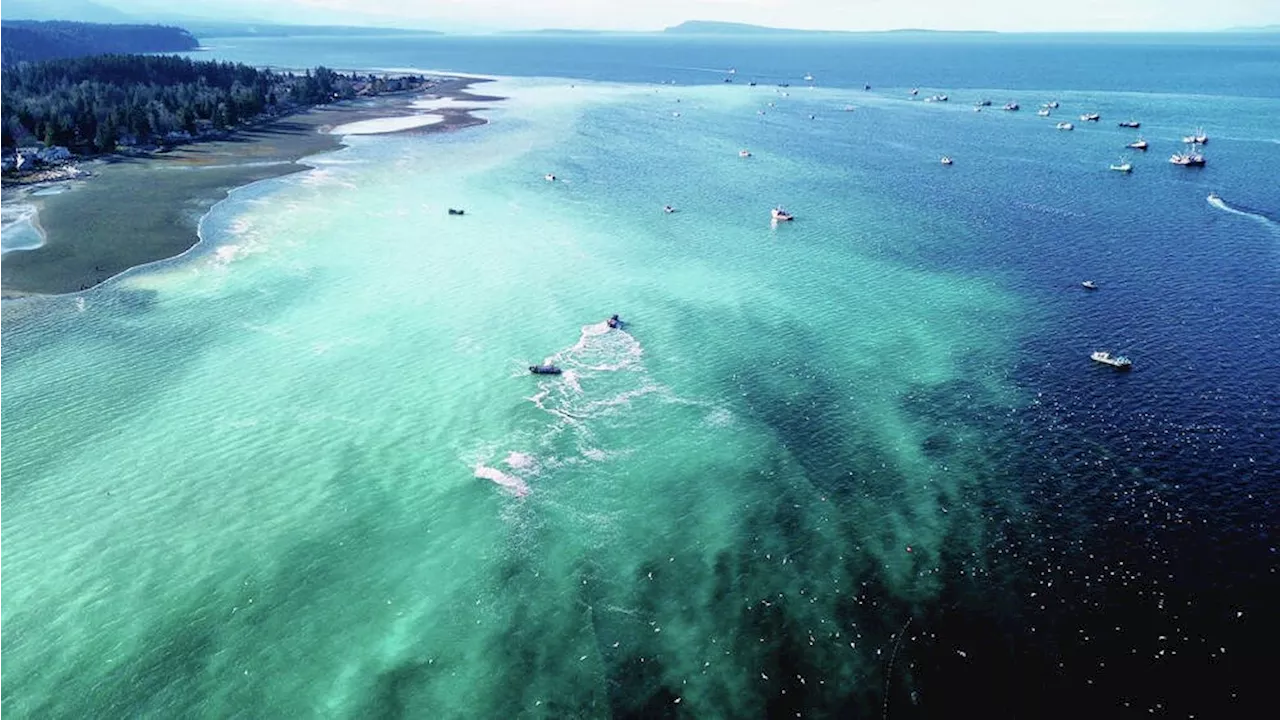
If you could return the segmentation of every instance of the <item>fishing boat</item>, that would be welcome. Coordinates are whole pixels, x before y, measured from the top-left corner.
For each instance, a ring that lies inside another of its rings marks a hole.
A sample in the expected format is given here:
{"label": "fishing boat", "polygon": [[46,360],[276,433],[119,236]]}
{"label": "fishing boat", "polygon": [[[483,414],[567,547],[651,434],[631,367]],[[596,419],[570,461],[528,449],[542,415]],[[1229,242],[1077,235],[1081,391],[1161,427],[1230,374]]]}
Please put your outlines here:
{"label": "fishing boat", "polygon": [[1125,147],[1133,149],[1144,151],[1148,150],[1148,143],[1141,136],[1135,141],[1130,143]]}
{"label": "fishing boat", "polygon": [[1127,158],[1121,158],[1120,163],[1109,165],[1109,170],[1118,172],[1127,173],[1132,172],[1132,166],[1130,162]]}
{"label": "fishing boat", "polygon": [[563,371],[559,367],[549,364],[542,365],[529,366],[529,370],[531,374],[552,375],[560,375]]}
{"label": "fishing boat", "polygon": [[981,107],[988,107],[993,104],[991,100],[987,99],[980,99],[976,104],[976,106]]}
{"label": "fishing boat", "polygon": [[1124,356],[1112,356],[1109,352],[1103,351],[1096,351],[1090,354],[1091,359],[1097,362],[1111,366],[1117,369],[1126,370],[1131,369],[1132,363],[1130,359]]}
{"label": "fishing boat", "polygon": [[1058,122],[1055,127],[1060,130],[1070,131],[1074,129],[1074,125],[1069,122]]}
{"label": "fishing boat", "polygon": [[1200,151],[1198,145],[1190,144],[1184,152],[1176,153],[1171,156],[1170,161],[1173,164],[1186,167],[1200,167],[1205,165],[1206,161],[1204,156]]}
{"label": "fishing boat", "polygon": [[1020,105],[1016,102],[1009,102],[1004,105],[1002,109],[1006,111],[1016,111],[1020,110]]}
{"label": "fishing boat", "polygon": [[1197,128],[1193,134],[1183,138],[1183,142],[1187,144],[1205,145],[1210,140],[1201,128]]}
{"label": "fishing boat", "polygon": [[1047,108],[1042,108],[1037,111],[1037,115],[1043,117],[1050,117],[1051,111]]}
{"label": "fishing boat", "polygon": [[1055,100],[1056,101],[1052,101],[1045,103],[1045,107],[1052,109],[1055,109],[1059,108],[1059,102]]}
{"label": "fishing boat", "polygon": [[1131,128],[1136,129],[1140,127],[1141,123],[1137,121],[1130,120],[1128,121],[1122,121],[1118,123],[1118,126],[1124,128]]}
{"label": "fishing boat", "polygon": [[771,217],[774,222],[790,221],[794,219],[794,216],[780,207],[775,207],[771,212]]}
{"label": "fishing boat", "polygon": [[1085,113],[1080,116],[1080,120],[1084,121],[1099,122],[1101,117],[1099,113]]}
{"label": "fishing boat", "polygon": [[549,182],[553,182],[557,179],[555,175],[550,173],[549,173],[544,176],[545,180]]}
{"label": "fishing boat", "polygon": [[804,81],[808,82],[812,82],[815,78],[810,74],[806,74],[803,78]]}
{"label": "fishing boat", "polygon": [[448,214],[452,216],[461,216],[465,214],[465,211],[461,209],[448,208]]}
{"label": "fishing boat", "polygon": [[949,102],[949,96],[944,94],[937,94],[932,96],[927,100],[934,102]]}
{"label": "fishing boat", "polygon": [[942,156],[940,161],[942,165],[949,166],[953,164],[953,160],[948,156]]}
{"label": "fishing boat", "polygon": [[663,211],[668,214],[676,212],[676,210],[673,206],[669,205],[664,205]]}
{"label": "fishing boat", "polygon": [[1090,290],[1094,290],[1099,289],[1097,285],[1094,281],[1090,280],[1086,280],[1081,283],[1083,288]]}
{"label": "fishing boat", "polygon": [[747,158],[752,157],[752,153],[747,149],[739,150],[739,156],[742,158]]}
{"label": "fishing boat", "polygon": [[910,95],[914,96],[918,95],[919,90],[917,89],[919,88],[912,88],[910,92]]}

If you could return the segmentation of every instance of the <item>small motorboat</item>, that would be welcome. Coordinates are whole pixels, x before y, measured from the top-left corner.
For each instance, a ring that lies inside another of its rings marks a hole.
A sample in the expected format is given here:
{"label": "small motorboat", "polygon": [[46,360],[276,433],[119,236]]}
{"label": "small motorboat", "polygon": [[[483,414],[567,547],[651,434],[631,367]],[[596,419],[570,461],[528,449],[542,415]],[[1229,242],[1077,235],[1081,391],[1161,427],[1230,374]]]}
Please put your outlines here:
{"label": "small motorboat", "polygon": [[864,91],[870,91],[873,87],[869,84],[864,84]]}
{"label": "small motorboat", "polygon": [[1058,101],[1054,100],[1056,101],[1052,101],[1045,103],[1045,107],[1052,109],[1056,109],[1060,106]]}
{"label": "small motorboat", "polygon": [[1051,111],[1047,108],[1042,108],[1037,111],[1037,115],[1043,117],[1048,117],[1051,115]]}
{"label": "small motorboat", "polygon": [[1016,102],[1009,102],[1004,105],[1002,109],[1006,111],[1016,111],[1020,110],[1020,105]]}
{"label": "small motorboat", "polygon": [[557,178],[554,174],[549,173],[544,176],[544,179],[548,182],[555,182]]}
{"label": "small motorboat", "polygon": [[560,375],[563,371],[559,367],[549,364],[545,364],[543,365],[539,365],[529,366],[529,373],[543,375]]}
{"label": "small motorboat", "polygon": [[668,204],[664,206],[663,211],[668,214],[676,212],[676,209],[672,206]]}
{"label": "small motorboat", "polygon": [[1109,170],[1118,172],[1127,173],[1132,172],[1132,166],[1127,158],[1122,158],[1119,163],[1109,165]]}
{"label": "small motorboat", "polygon": [[845,105],[843,109],[846,112],[851,112],[856,110],[856,106],[849,104],[851,105]]}
{"label": "small motorboat", "polygon": [[1124,356],[1112,356],[1109,352],[1103,351],[1096,351],[1091,354],[1091,359],[1097,362],[1111,366],[1117,369],[1124,370],[1131,369],[1132,363],[1130,359]]}
{"label": "small motorboat", "polygon": [[677,118],[681,117],[681,113],[677,111],[673,111],[672,113],[672,117]]}
{"label": "small motorboat", "polygon": [[1090,280],[1086,280],[1081,283],[1082,287],[1089,290],[1094,290],[1098,289],[1098,285],[1094,281]]}
{"label": "small motorboat", "polygon": [[747,149],[743,149],[739,151],[739,156],[742,158],[748,158],[752,157],[752,153]]}
{"label": "small motorboat", "polygon": [[945,166],[949,166],[953,164],[953,160],[948,156],[943,155],[940,160],[941,164]]}
{"label": "small motorboat", "polygon": [[912,88],[910,92],[910,95],[914,96],[918,95],[919,90],[917,89],[919,88]]}
{"label": "small motorboat", "polygon": [[461,216],[465,214],[465,211],[461,209],[449,208],[447,213],[452,216]]}
{"label": "small motorboat", "polygon": [[1099,122],[1101,117],[1099,113],[1085,113],[1080,116],[1080,120],[1084,121]]}
{"label": "small motorboat", "polygon": [[793,221],[794,216],[780,207],[775,207],[771,212],[771,219],[775,222]]}
{"label": "small motorboat", "polygon": [[609,328],[616,329],[622,324],[622,322],[617,314],[614,314],[606,321]]}
{"label": "small motorboat", "polygon": [[1144,151],[1148,150],[1148,143],[1143,138],[1139,137],[1137,140],[1126,145],[1127,148]]}
{"label": "small motorboat", "polygon": [[982,99],[977,102],[975,106],[982,107],[988,107],[992,106],[993,102],[988,99]]}
{"label": "small motorboat", "polygon": [[1056,124],[1056,129],[1061,130],[1070,131],[1074,129],[1074,125],[1069,122],[1060,122]]}
{"label": "small motorboat", "polygon": [[803,78],[804,81],[810,82],[814,81],[814,77],[810,74],[806,74]]}
{"label": "small motorboat", "polygon": [[757,82],[755,81],[750,81],[749,84],[750,87],[753,87],[757,86]]}
{"label": "small motorboat", "polygon": [[1214,202],[1216,201],[1221,202],[1220,196],[1216,192],[1212,191],[1208,194],[1206,199],[1210,202]]}
{"label": "small motorboat", "polygon": [[949,97],[944,94],[936,94],[926,99],[927,102],[949,102]]}
{"label": "small motorboat", "polygon": [[1135,129],[1140,128],[1141,122],[1129,120],[1131,121],[1122,121],[1118,123],[1118,126],[1124,128],[1131,128]]}

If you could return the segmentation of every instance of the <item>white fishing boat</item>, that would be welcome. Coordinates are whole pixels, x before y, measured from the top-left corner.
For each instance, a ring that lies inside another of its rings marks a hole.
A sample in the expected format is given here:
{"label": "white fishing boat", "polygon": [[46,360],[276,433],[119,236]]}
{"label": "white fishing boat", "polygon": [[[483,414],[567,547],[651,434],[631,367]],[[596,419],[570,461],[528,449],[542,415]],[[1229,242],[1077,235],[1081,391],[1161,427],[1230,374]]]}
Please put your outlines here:
{"label": "white fishing boat", "polygon": [[1130,162],[1127,158],[1121,158],[1118,164],[1110,164],[1109,169],[1113,171],[1125,173],[1131,173],[1133,168]]}
{"label": "white fishing boat", "polygon": [[1187,144],[1203,145],[1208,143],[1209,139],[1202,128],[1197,128],[1193,134],[1183,138],[1183,142]]}
{"label": "white fishing boat", "polygon": [[1004,105],[1002,109],[1006,111],[1016,111],[1020,110],[1020,105],[1016,102],[1009,102]]}
{"label": "white fishing boat", "polygon": [[1051,115],[1051,111],[1047,108],[1042,108],[1037,111],[1037,115],[1043,117],[1048,117]]}
{"label": "white fishing boat", "polygon": [[804,75],[803,80],[807,82],[811,82],[815,79],[814,78],[811,74],[808,74]]}
{"label": "white fishing boat", "polygon": [[1100,121],[1101,117],[1099,113],[1085,113],[1080,116],[1080,120],[1085,121],[1089,121],[1096,122]]}
{"label": "white fishing boat", "polygon": [[554,182],[558,178],[553,174],[549,173],[544,176],[544,180],[548,182]]}
{"label": "white fishing boat", "polygon": [[1145,151],[1148,149],[1149,145],[1141,136],[1136,140],[1126,145],[1127,148]]}
{"label": "white fishing boat", "polygon": [[775,207],[771,212],[771,217],[772,221],[776,222],[793,221],[794,216],[780,207]]}
{"label": "white fishing boat", "polygon": [[1059,130],[1070,131],[1074,129],[1074,125],[1069,122],[1058,122],[1055,127]]}
{"label": "white fishing boat", "polygon": [[940,160],[941,164],[945,166],[949,166],[953,164],[953,160],[948,156],[943,155]]}
{"label": "white fishing boat", "polygon": [[1112,356],[1109,352],[1103,351],[1094,351],[1090,356],[1092,360],[1104,364],[1123,370],[1131,369],[1132,363],[1130,359],[1122,355]]}
{"label": "white fishing boat", "polygon": [[1198,145],[1190,144],[1184,152],[1176,153],[1171,156],[1170,161],[1173,164],[1186,167],[1200,167],[1205,165],[1206,161],[1204,156],[1200,150]]}
{"label": "white fishing boat", "polygon": [[747,158],[752,157],[752,153],[747,149],[739,150],[739,156],[742,158]]}
{"label": "white fishing boat", "polygon": [[1098,289],[1098,285],[1092,280],[1086,280],[1081,283],[1082,287],[1089,290],[1094,290]]}
{"label": "white fishing boat", "polygon": [[1051,109],[1055,109],[1059,108],[1059,102],[1055,100],[1056,101],[1052,101],[1045,103],[1044,107],[1050,108]]}

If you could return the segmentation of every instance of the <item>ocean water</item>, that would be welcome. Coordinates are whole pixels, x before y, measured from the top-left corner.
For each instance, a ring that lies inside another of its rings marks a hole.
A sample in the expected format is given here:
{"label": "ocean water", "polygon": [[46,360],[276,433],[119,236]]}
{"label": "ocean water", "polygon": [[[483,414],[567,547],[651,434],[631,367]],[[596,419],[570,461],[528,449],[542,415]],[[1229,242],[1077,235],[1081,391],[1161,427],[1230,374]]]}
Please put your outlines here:
{"label": "ocean water", "polygon": [[[1000,717],[1235,717],[1265,702],[1277,622],[1277,389],[1280,385],[1279,46],[1255,37],[1124,40],[981,38],[844,43],[685,41],[544,38],[214,41],[216,56],[271,65],[441,69],[499,74],[483,127],[456,132],[349,136],[347,149],[310,159],[315,169],[239,189],[202,220],[202,243],[183,257],[132,271],[88,293],[4,304],[4,711],[18,717],[864,717],[938,717],[969,709]],[[1205,169],[1170,166],[1181,136],[1202,125],[1211,137]],[[1132,116],[1152,147],[1128,176],[1107,171],[1136,133],[1114,125]],[[1136,367],[1120,374],[1087,359],[1096,348],[1129,354]],[[948,104],[911,101],[907,87],[952,95]],[[547,361],[566,369],[560,377],[530,376],[526,366]],[[772,226],[768,210],[781,203],[797,221]],[[1033,114],[1049,98],[1062,102],[1054,119]]]}

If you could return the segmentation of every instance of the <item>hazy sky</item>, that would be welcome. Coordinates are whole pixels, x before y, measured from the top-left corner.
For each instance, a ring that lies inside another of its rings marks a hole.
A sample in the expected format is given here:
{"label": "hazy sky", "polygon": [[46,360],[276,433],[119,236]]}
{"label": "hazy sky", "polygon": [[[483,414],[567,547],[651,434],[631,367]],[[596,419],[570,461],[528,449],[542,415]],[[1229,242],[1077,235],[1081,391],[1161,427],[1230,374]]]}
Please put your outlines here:
{"label": "hazy sky", "polygon": [[1047,31],[1130,30],[1215,30],[1235,26],[1280,23],[1280,0],[992,0],[206,0],[202,3],[178,4],[164,0],[96,0],[127,11],[143,8],[210,17],[245,17],[280,22],[340,23],[355,22],[445,29],[513,29],[554,27],[632,30],[657,29],[691,19],[718,20],[810,29],[877,30],[898,28],[971,29]]}

